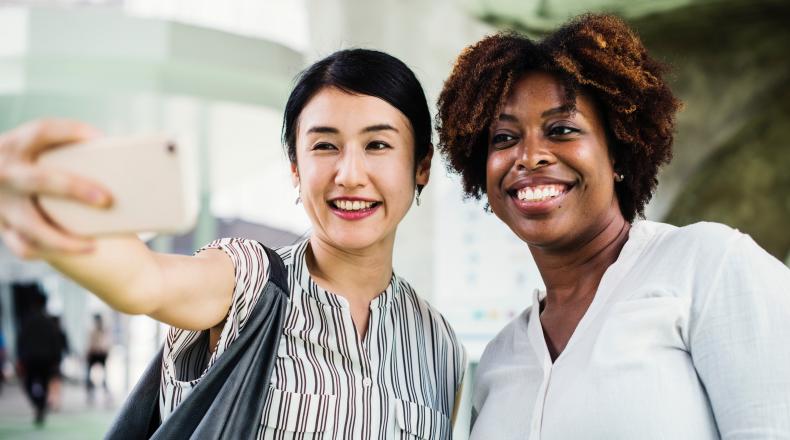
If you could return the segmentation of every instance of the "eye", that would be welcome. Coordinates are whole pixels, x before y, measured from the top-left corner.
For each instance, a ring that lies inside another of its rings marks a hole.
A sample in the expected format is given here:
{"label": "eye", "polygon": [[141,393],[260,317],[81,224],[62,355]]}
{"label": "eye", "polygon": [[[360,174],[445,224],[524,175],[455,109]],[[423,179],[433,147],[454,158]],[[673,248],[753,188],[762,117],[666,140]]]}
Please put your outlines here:
{"label": "eye", "polygon": [[514,144],[517,139],[516,137],[510,134],[506,133],[498,133],[493,136],[491,141],[491,145],[497,148],[504,148]]}
{"label": "eye", "polygon": [[335,150],[336,148],[333,144],[325,142],[320,142],[315,144],[312,148],[312,150],[317,150],[321,151],[322,150]]}
{"label": "eye", "polygon": [[556,125],[549,128],[548,133],[548,137],[567,137],[573,134],[581,132],[576,128],[565,125]]}
{"label": "eye", "polygon": [[368,143],[366,147],[366,149],[370,150],[379,151],[387,149],[392,148],[390,145],[384,142],[380,141],[373,141],[369,143]]}

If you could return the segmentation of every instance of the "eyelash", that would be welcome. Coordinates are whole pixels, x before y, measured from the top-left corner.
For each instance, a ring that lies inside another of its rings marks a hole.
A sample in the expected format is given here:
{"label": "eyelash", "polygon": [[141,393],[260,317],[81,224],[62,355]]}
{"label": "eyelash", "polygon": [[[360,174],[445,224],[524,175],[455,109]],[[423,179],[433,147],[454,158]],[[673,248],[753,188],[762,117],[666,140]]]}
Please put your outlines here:
{"label": "eyelash", "polygon": [[373,141],[369,143],[368,143],[366,147],[366,149],[371,149],[372,146],[376,146],[377,145],[382,147],[376,148],[372,148],[373,150],[378,151],[384,150],[387,149],[392,148],[390,145],[385,142],[381,141]]}
{"label": "eyelash", "polygon": [[[499,133],[501,134],[496,134],[492,137],[492,141],[491,142],[494,146],[512,142],[516,139],[515,136],[505,133]],[[507,139],[502,139],[504,138],[509,138]]]}
{"label": "eyelash", "polygon": [[[549,137],[561,138],[575,134],[580,132],[580,130],[576,128],[565,125],[556,125],[548,128],[546,135]],[[516,140],[516,136],[505,133],[494,134],[492,138],[491,144],[495,146],[505,144],[509,144],[515,140]]]}
{"label": "eyelash", "polygon": [[[550,127],[547,133],[549,137],[550,136],[557,136],[562,137],[571,135],[580,132],[580,130],[576,128],[564,125],[555,125],[557,126]],[[556,132],[560,130],[565,131],[564,133]]]}
{"label": "eyelash", "polygon": [[315,150],[325,150],[333,149],[337,148],[333,145],[329,143],[324,142],[320,142],[320,143],[315,144],[312,149]]}
{"label": "eyelash", "polygon": [[[388,143],[381,141],[372,141],[366,145],[366,149],[370,149],[375,151],[379,151],[392,148]],[[312,150],[326,150],[337,149],[335,145],[325,142],[319,142],[313,146]]]}

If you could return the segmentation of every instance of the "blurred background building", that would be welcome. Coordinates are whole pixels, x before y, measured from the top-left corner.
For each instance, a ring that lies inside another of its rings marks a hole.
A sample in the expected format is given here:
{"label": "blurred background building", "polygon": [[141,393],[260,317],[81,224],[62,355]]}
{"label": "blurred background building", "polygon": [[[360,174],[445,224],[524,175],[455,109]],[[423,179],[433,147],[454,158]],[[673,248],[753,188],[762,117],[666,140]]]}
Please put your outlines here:
{"label": "blurred background building", "polygon": [[[647,211],[647,218],[681,225],[703,220],[721,221],[749,233],[778,259],[790,262],[790,139],[790,58],[785,54],[790,42],[790,2],[775,0],[281,0],[65,0],[57,1],[0,1],[0,130],[40,116],[63,116],[83,119],[112,135],[169,132],[195,153],[194,167],[199,173],[201,210],[197,227],[187,235],[154,237],[149,243],[156,250],[189,253],[219,236],[245,236],[275,246],[291,243],[308,233],[309,223],[295,199],[280,141],[281,113],[295,75],[309,63],[336,50],[351,47],[376,48],[396,55],[413,68],[433,104],[457,54],[467,45],[498,29],[517,29],[537,37],[578,13],[604,11],[620,14],[635,26],[652,52],[673,66],[672,85],[686,105],[679,118],[673,163],[661,173],[659,189]],[[100,437],[117,405],[159,346],[166,330],[148,318],[121,316],[43,264],[15,261],[0,244],[0,323],[10,360],[2,367],[11,382],[0,395],[0,437]],[[529,302],[531,290],[543,286],[526,247],[478,203],[463,200],[457,177],[448,175],[438,159],[421,206],[413,208],[399,230],[394,269],[449,318],[475,361],[490,338]],[[32,410],[13,387],[14,340],[19,320],[20,285],[36,283],[48,294],[48,313],[59,316],[71,347],[63,369],[67,384],[84,381],[84,358],[92,314],[103,314],[112,343],[108,364],[111,401],[89,409],[74,386],[63,391],[66,404],[45,431],[31,431]],[[460,439],[469,419],[462,414],[457,431]]]}

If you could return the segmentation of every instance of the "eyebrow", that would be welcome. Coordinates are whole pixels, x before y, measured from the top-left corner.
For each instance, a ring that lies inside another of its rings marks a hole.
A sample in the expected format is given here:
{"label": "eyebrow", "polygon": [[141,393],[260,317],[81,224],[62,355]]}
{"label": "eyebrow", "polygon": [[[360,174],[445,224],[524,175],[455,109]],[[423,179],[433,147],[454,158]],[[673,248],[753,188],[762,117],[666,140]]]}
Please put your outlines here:
{"label": "eyebrow", "polygon": [[[541,113],[541,117],[543,118],[559,114],[568,113],[579,113],[583,115],[585,114],[576,107],[571,105],[562,105],[557,107],[549,109]],[[498,120],[508,122],[518,122],[518,118],[511,114],[503,113],[498,116]]]}
{"label": "eyebrow", "polygon": [[[381,124],[377,124],[365,127],[361,131],[361,133],[365,133],[389,130],[393,131],[397,133],[399,131],[395,127],[385,123]],[[338,134],[339,132],[338,128],[327,126],[314,126],[307,130],[307,134],[314,133],[323,133]]]}
{"label": "eyebrow", "polygon": [[518,122],[518,119],[513,115],[505,113],[501,113],[498,117],[498,120],[509,122]]}
{"label": "eyebrow", "polygon": [[314,126],[309,129],[308,129],[306,133],[308,134],[313,133],[331,133],[335,134],[339,133],[339,130],[333,127],[325,126]]}
{"label": "eyebrow", "polygon": [[574,106],[569,104],[566,104],[561,106],[557,107],[544,111],[540,116],[545,118],[546,117],[566,113],[574,113],[574,112],[583,114],[579,109]]}
{"label": "eyebrow", "polygon": [[390,130],[395,132],[398,133],[398,131],[395,127],[385,123],[381,124],[377,124],[369,126],[364,128],[361,132],[366,133],[379,131]]}

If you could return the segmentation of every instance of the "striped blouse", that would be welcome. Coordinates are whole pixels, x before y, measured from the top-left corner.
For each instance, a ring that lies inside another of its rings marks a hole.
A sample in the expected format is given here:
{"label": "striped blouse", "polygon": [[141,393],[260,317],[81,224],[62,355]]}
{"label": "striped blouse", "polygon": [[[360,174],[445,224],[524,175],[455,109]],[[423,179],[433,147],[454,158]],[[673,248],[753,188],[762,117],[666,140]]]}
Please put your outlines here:
{"label": "striped blouse", "polygon": [[[426,302],[418,297],[409,284],[394,274],[388,288],[371,302],[368,332],[359,340],[346,299],[326,291],[312,281],[304,259],[310,240],[277,250],[286,265],[291,296],[269,389],[258,431],[258,439],[445,439],[451,437],[451,416],[465,369],[466,356],[452,329],[442,316]],[[267,279],[267,259],[264,249],[255,241],[239,239],[220,239],[201,249],[223,249],[234,262],[236,283],[231,308],[215,351],[210,355],[207,332],[196,332],[173,328],[169,331],[165,345],[161,386],[160,411],[163,421],[199,382],[201,377],[239,335]]]}

